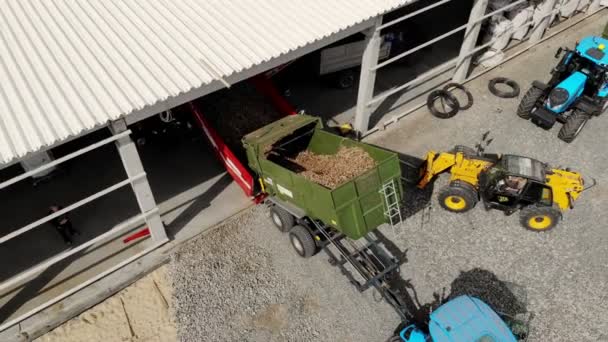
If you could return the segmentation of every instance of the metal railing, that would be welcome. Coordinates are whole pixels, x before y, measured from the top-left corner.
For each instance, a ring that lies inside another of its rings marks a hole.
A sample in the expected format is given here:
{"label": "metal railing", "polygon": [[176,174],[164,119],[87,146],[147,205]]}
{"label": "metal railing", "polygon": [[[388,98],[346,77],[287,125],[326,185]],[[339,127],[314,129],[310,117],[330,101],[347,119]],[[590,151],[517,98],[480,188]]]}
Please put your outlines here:
{"label": "metal railing", "polygon": [[[372,106],[394,95],[407,89],[425,82],[454,68],[458,68],[464,61],[471,58],[475,54],[490,47],[505,35],[510,35],[525,27],[533,26],[534,31],[536,22],[540,27],[543,22],[548,21],[562,10],[563,6],[556,6],[554,4],[553,8],[549,8],[548,12],[543,13],[541,17],[537,17],[524,23],[516,27],[512,27],[501,34],[480,46],[474,46],[470,49],[461,50],[458,56],[430,70],[419,75],[413,79],[405,83],[390,89],[380,94],[364,99],[358,99],[364,101],[365,115],[369,116],[369,112]],[[457,33],[465,30],[468,32],[485,20],[493,16],[504,12],[517,6],[529,2],[526,0],[518,0],[503,7],[482,15],[476,18],[470,18],[467,23],[449,31],[380,63],[371,66],[370,71],[374,72],[386,66]],[[378,32],[381,30],[447,3],[452,0],[442,0],[384,24],[376,26],[375,31]],[[604,9],[594,2],[599,2],[595,0],[588,7],[589,13],[587,17],[592,15]],[[378,130],[377,126],[365,132],[361,132],[363,136],[368,135]],[[522,41],[529,39],[531,35],[529,33]],[[389,124],[397,120],[392,119],[387,123]],[[386,126],[385,122],[378,125]]]}
{"label": "metal railing", "polygon": [[[147,222],[149,218],[158,214],[158,206],[147,210],[143,210],[139,215],[132,217],[107,231],[66,251],[60,253],[38,264],[23,271],[0,283],[0,295],[5,295],[16,289],[48,268],[89,248],[94,245],[104,243],[131,229],[136,225]],[[143,170],[132,175],[127,171],[128,177],[121,181],[40,219],[30,223],[5,235],[0,237],[0,244],[5,243],[34,229],[48,222],[111,193],[128,185],[134,186],[146,178],[146,174]],[[0,325],[1,331],[19,322],[100,279],[156,248],[168,241],[167,237],[155,239],[152,233],[152,245],[103,272],[42,304],[22,315]],[[117,142],[129,136],[132,132],[127,129],[107,138],[48,163],[37,168],[0,183],[0,191],[27,178],[113,142]],[[124,159],[122,163],[126,166]]]}
{"label": "metal railing", "polygon": [[[457,65],[461,55],[442,64],[431,70],[424,73],[403,85],[390,90],[375,97],[369,102],[370,105],[381,101],[392,95],[393,95],[406,88],[426,81],[433,78],[442,73],[446,72]],[[566,27],[544,37],[540,40],[523,48],[504,59],[501,64],[513,59],[533,47],[577,24],[595,14],[607,8],[605,7],[600,7],[581,18],[570,24]],[[396,122],[402,118],[426,105],[426,101],[419,103],[404,111],[380,123],[366,132],[363,136],[369,135],[383,129],[387,126]],[[468,82],[486,73],[500,65],[500,64],[487,68],[467,77],[462,83]],[[476,47],[466,53],[468,57],[486,48],[496,41],[500,36],[491,41],[482,45]],[[516,31],[520,28],[534,24],[533,19],[503,34],[510,34],[510,31]],[[557,7],[543,17],[553,16],[560,11],[562,7]]]}

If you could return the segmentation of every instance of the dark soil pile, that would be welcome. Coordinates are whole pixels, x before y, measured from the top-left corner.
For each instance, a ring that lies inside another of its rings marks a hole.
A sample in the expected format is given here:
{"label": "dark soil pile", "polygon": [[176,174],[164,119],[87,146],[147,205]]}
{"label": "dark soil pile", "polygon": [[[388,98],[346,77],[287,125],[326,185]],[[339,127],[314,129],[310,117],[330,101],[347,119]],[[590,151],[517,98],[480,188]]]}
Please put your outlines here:
{"label": "dark soil pile", "polygon": [[376,162],[366,151],[359,147],[348,147],[342,146],[336,154],[328,155],[316,154],[307,150],[301,152],[294,158],[290,160],[303,168],[299,174],[310,180],[326,187],[330,189],[334,189],[344,183],[363,174],[376,166]]}
{"label": "dark soil pile", "polygon": [[264,98],[252,85],[245,83],[241,83],[234,86],[230,89],[222,92],[205,100],[202,106],[203,113],[210,119],[214,127],[231,149],[236,150],[242,149],[241,140],[245,135],[281,118],[282,116],[274,107],[271,103]]}

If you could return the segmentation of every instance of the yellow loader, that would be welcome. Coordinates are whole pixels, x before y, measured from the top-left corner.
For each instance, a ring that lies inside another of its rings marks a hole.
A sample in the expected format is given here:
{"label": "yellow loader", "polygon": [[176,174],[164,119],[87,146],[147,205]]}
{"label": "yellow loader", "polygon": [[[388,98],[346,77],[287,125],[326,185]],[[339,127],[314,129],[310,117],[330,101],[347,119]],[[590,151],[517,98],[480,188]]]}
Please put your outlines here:
{"label": "yellow loader", "polygon": [[465,146],[456,146],[452,151],[440,153],[430,150],[419,168],[417,187],[423,189],[438,175],[444,172],[449,172],[450,176],[449,184],[440,190],[438,197],[440,205],[446,210],[457,213],[463,213],[473,208],[481,198],[486,209],[500,209],[508,215],[520,210],[520,224],[528,229],[536,231],[545,231],[554,227],[562,217],[562,212],[573,208],[574,202],[585,189],[583,179],[580,173],[564,169],[552,168],[536,159],[514,155],[506,155],[482,153]]}

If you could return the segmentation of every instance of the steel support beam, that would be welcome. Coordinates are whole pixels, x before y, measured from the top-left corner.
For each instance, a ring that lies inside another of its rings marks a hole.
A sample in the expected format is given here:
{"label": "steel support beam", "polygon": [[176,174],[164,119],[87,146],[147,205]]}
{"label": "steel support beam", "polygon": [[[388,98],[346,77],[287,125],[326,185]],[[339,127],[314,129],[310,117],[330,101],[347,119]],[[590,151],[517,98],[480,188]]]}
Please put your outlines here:
{"label": "steel support beam", "polygon": [[354,129],[359,136],[365,134],[368,129],[371,110],[369,104],[373,97],[376,74],[376,70],[374,69],[378,62],[381,41],[380,30],[377,29],[382,23],[382,16],[376,17],[374,26],[364,32],[366,36],[365,43],[365,47],[362,58],[361,68],[356,108],[354,123]]}
{"label": "steel support beam", "polygon": [[529,43],[534,44],[541,40],[546,30],[549,26],[554,16],[553,11],[555,7],[557,0],[547,0],[540,6],[543,6],[543,11],[542,13],[543,17],[539,23],[536,26],[532,27],[532,32],[530,36]]}
{"label": "steel support beam", "polygon": [[[142,214],[146,215],[146,223],[149,229],[152,239],[156,242],[166,241],[168,240],[165,229],[158,212],[155,200],[146,176],[131,181],[131,186],[135,195]],[[126,172],[129,178],[145,172],[135,144],[129,135],[116,140],[116,146]],[[119,134],[128,129],[124,118],[111,123],[110,128],[113,134]]]}
{"label": "steel support beam", "polygon": [[473,56],[469,52],[474,49],[479,36],[482,23],[479,20],[486,12],[488,4],[488,0],[475,0],[474,4],[471,10],[469,18],[469,24],[465,32],[463,43],[462,43],[455,71],[453,77],[454,82],[462,82],[467,78]]}

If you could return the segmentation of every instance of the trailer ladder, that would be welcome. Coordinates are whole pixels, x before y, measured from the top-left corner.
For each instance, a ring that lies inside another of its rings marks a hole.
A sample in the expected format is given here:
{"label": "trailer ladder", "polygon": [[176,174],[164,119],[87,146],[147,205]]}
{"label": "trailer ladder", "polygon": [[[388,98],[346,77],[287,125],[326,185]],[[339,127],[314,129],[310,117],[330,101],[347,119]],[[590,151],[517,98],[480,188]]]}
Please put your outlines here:
{"label": "trailer ladder", "polygon": [[384,198],[384,209],[385,207],[384,216],[388,219],[388,223],[392,229],[394,236],[398,236],[401,232],[403,221],[399,199],[394,179],[391,179],[383,185],[380,191]]}

